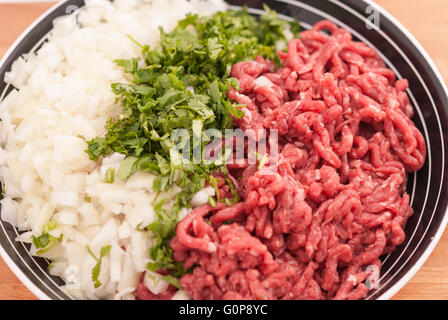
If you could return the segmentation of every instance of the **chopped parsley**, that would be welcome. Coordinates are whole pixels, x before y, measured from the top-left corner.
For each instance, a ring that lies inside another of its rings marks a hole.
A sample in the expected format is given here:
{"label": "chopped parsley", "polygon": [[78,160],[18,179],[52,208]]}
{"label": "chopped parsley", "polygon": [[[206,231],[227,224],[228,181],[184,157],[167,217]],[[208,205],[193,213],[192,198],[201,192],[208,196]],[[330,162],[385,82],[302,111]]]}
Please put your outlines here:
{"label": "chopped parsley", "polygon": [[174,286],[179,289],[182,290],[183,288],[181,285],[178,277],[171,275],[162,275],[158,274],[157,276],[149,274],[147,276],[151,278],[156,284],[160,281],[163,280]]}
{"label": "chopped parsley", "polygon": [[[183,190],[175,197],[174,204],[169,212],[160,204],[155,207],[158,220],[145,228],[153,233],[157,243],[151,248],[150,256],[154,262],[148,263],[148,269],[155,271],[161,269],[168,270],[177,277],[186,272],[179,263],[173,261],[169,240],[174,236],[179,211],[189,205],[192,196],[205,186],[207,180],[217,189],[214,172],[225,171],[226,152],[217,161],[205,161],[204,156],[205,145],[213,141],[215,136],[212,132],[219,134],[233,127],[233,120],[244,115],[238,104],[228,98],[227,93],[231,85],[238,89],[238,82],[229,76],[234,63],[254,58],[259,55],[277,62],[276,45],[278,41],[289,41],[288,36],[299,31],[298,21],[287,22],[278,18],[276,12],[265,7],[267,13],[259,18],[250,15],[246,8],[234,11],[218,12],[210,16],[200,16],[190,13],[169,33],[160,28],[160,46],[152,48],[131,39],[141,47],[141,57],[115,61],[128,75],[129,83],[113,83],[111,87],[122,107],[122,114],[108,121],[106,135],[88,141],[87,153],[92,161],[115,152],[126,155],[117,172],[118,179],[126,180],[139,169],[156,175],[152,188],[161,193],[168,190],[174,184]],[[229,206],[240,200],[229,181],[234,199],[221,199],[217,191],[217,201],[225,201]]]}
{"label": "chopped parsley", "polygon": [[32,239],[34,246],[38,249],[37,254],[40,255],[48,251],[56,245],[58,244],[58,242],[62,241],[62,233],[61,236],[57,238],[48,233],[50,232],[49,231],[54,229],[58,227],[57,226],[56,223],[52,220],[44,226],[43,231],[41,235],[37,237],[33,235]]}
{"label": "chopped parsley", "polygon": [[112,183],[114,182],[115,172],[115,168],[110,167],[106,172],[106,183]]}
{"label": "chopped parsley", "polygon": [[97,262],[97,263],[94,267],[91,272],[91,276],[92,280],[94,283],[94,287],[97,288],[101,286],[102,284],[98,279],[101,269],[102,258],[108,254],[110,253],[111,247],[110,245],[102,247],[100,251],[100,256],[98,259],[87,244],[87,249],[89,253]]}
{"label": "chopped parsley", "polygon": [[209,206],[216,207],[216,202],[214,198],[210,196],[208,198],[208,203],[211,205]]}
{"label": "chopped parsley", "polygon": [[234,222],[233,219],[229,219],[229,220],[222,221],[222,224],[232,224]]}

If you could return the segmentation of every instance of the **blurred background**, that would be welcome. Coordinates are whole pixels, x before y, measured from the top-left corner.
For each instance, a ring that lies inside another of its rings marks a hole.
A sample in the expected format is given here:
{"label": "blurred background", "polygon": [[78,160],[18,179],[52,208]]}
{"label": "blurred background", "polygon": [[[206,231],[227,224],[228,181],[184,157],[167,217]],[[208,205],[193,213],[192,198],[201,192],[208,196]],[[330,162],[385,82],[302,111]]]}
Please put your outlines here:
{"label": "blurred background", "polygon": [[[377,3],[388,11],[396,18],[415,36],[432,58],[439,69],[446,83],[448,82],[448,17],[446,13],[448,6],[448,0],[376,0]],[[394,298],[398,300],[411,299],[448,299],[448,229],[431,255],[424,265],[413,278]],[[15,0],[0,0],[0,59],[19,36],[31,23],[53,5],[57,1]],[[14,300],[37,299],[34,295],[18,280],[0,257],[0,300],[10,299]]]}

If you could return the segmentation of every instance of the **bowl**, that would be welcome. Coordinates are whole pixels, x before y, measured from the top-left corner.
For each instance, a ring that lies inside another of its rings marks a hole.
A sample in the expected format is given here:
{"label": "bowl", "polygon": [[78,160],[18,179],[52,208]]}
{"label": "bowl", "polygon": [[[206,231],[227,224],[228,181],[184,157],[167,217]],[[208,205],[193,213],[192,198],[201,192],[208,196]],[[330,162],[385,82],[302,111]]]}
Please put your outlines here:
{"label": "bowl", "polygon": [[[427,145],[427,159],[423,168],[419,171],[408,176],[407,190],[411,197],[411,204],[415,212],[405,226],[406,240],[391,253],[382,257],[383,264],[378,288],[369,292],[366,300],[389,299],[405,285],[425,262],[441,237],[448,222],[447,204],[448,198],[443,196],[448,192],[447,173],[448,92],[440,74],[426,52],[413,36],[395,19],[386,11],[371,1],[367,0],[335,0],[323,1],[301,0],[273,0],[269,1],[257,0],[229,0],[232,9],[247,5],[250,13],[258,15],[264,12],[263,3],[274,9],[285,19],[292,17],[298,18],[303,29],[308,29],[315,23],[323,19],[327,19],[350,31],[356,39],[364,42],[377,49],[387,66],[394,71],[398,78],[406,78],[409,82],[408,94],[416,112],[413,120],[425,138]],[[30,255],[26,244],[15,241],[18,231],[8,223],[0,220],[0,254],[18,278],[40,299],[71,299],[59,287],[64,281],[50,275],[47,270],[48,261]],[[12,46],[0,62],[0,100],[5,97],[12,87],[3,82],[5,72],[9,71],[14,60],[23,54],[32,51],[37,51],[51,29],[53,18],[69,13],[83,5],[83,0],[68,0],[59,2],[31,25]]]}

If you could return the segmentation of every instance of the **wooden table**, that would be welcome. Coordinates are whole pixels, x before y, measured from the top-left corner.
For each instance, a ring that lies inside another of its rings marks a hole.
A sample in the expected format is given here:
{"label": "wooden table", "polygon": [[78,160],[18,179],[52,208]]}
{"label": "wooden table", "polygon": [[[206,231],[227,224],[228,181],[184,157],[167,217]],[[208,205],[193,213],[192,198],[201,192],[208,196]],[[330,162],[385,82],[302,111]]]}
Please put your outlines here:
{"label": "wooden table", "polygon": [[[376,1],[393,15],[408,28],[421,43],[435,62],[448,84],[448,16],[446,12],[448,5],[447,0],[378,0]],[[394,298],[399,300],[408,299],[448,299],[448,230],[447,230],[428,260],[414,277]],[[51,6],[52,2],[43,2],[41,3],[17,4],[0,4],[0,56],[2,56],[13,42],[30,23]],[[37,299],[34,295],[21,283],[9,269],[2,259],[0,259],[0,299]]]}

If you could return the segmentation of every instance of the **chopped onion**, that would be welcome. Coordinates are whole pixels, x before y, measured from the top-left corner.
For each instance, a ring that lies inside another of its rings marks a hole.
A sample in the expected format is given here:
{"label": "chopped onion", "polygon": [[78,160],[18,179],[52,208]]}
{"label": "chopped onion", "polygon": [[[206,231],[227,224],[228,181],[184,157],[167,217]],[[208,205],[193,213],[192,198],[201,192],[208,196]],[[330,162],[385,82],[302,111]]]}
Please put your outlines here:
{"label": "chopped onion", "polygon": [[184,290],[178,290],[173,296],[171,300],[191,300],[191,298],[186,294]]}
{"label": "chopped onion", "polygon": [[212,187],[207,187],[202,189],[193,196],[190,202],[190,205],[191,203],[192,207],[196,207],[207,203],[209,197],[213,197],[215,194],[215,189]]}
{"label": "chopped onion", "polygon": [[1,208],[1,218],[2,220],[7,222],[14,226],[17,226],[17,212],[19,209],[19,204],[15,201],[10,198],[11,197],[7,197],[0,200]]}
{"label": "chopped onion", "polygon": [[164,280],[160,278],[160,275],[154,272],[147,270],[145,273],[144,279],[144,283],[148,290],[152,292],[153,294],[157,295],[163,292],[168,288],[169,284],[169,283]]}

